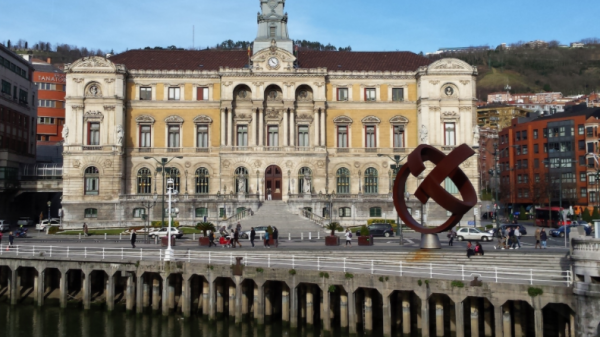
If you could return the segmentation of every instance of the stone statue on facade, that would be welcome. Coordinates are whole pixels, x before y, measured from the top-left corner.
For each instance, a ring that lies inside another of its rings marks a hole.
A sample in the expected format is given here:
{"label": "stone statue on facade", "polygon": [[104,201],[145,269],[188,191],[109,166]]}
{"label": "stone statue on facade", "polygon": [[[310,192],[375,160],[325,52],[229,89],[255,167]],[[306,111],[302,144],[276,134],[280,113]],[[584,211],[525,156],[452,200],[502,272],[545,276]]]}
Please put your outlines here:
{"label": "stone statue on facade", "polygon": [[122,146],[123,144],[123,135],[124,133],[123,128],[121,125],[117,125],[115,133],[116,143],[117,146]]}
{"label": "stone statue on facade", "polygon": [[69,129],[68,126],[65,125],[63,128],[62,132],[63,144],[66,145],[68,144]]}
{"label": "stone statue on facade", "polygon": [[308,172],[307,171],[304,175],[303,184],[303,193],[308,194],[312,193],[311,192],[311,178]]}
{"label": "stone statue on facade", "polygon": [[427,128],[423,123],[421,126],[420,132],[419,130],[420,139],[422,143],[427,143],[428,139],[428,132]]}
{"label": "stone statue on facade", "polygon": [[474,146],[478,146],[479,145],[480,133],[480,127],[477,125],[475,125],[473,131],[473,144]]}
{"label": "stone statue on facade", "polygon": [[243,173],[240,173],[238,176],[238,193],[245,193],[246,187],[246,179]]}

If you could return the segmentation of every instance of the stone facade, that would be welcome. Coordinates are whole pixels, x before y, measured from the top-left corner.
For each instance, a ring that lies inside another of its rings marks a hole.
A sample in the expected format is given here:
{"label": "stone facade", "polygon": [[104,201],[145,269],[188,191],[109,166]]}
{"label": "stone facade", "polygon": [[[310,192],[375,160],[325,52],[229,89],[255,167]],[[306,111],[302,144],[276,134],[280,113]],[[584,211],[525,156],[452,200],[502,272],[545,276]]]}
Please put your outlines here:
{"label": "stone facade", "polygon": [[[251,57],[244,51],[131,51],[106,59],[98,57],[85,58],[67,66],[67,109],[64,160],[64,225],[79,227],[85,221],[92,226],[131,225],[142,221],[136,208],[162,194],[164,187],[154,159],[180,157],[169,164],[178,192],[179,221],[190,226],[205,216],[212,221],[233,215],[239,207],[258,207],[271,190],[273,199],[283,199],[293,213],[307,206],[320,216],[331,217],[344,224],[361,223],[370,217],[396,217],[391,201],[391,161],[385,156],[406,155],[420,144],[432,144],[447,153],[460,143],[474,144],[476,112],[474,105],[476,68],[456,59],[444,59],[434,63],[413,53],[292,52],[285,46],[286,36],[277,35],[266,47],[256,43]],[[429,224],[445,221],[446,212],[429,203],[425,208]],[[463,164],[463,169],[477,187],[477,159],[473,157]],[[152,208],[151,220],[161,219],[160,206]],[[421,180],[411,179],[407,187],[412,193]],[[262,1],[263,12],[270,5]]]}

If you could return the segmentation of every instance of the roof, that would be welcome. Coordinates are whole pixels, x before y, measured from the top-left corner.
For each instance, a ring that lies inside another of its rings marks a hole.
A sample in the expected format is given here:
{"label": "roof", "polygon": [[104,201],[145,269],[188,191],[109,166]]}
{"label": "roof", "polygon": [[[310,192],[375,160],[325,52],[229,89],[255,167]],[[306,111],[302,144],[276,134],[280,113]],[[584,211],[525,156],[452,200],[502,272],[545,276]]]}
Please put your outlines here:
{"label": "roof", "polygon": [[584,104],[579,106],[574,106],[572,110],[568,112],[563,112],[545,116],[541,116],[534,121],[546,120],[559,119],[573,117],[583,116],[587,119],[591,116],[600,116],[600,108],[586,108]]}
{"label": "roof", "polygon": [[[117,64],[124,64],[128,69],[145,70],[217,70],[221,67],[238,68],[244,68],[248,62],[247,50],[198,50],[131,50],[111,57],[110,61]],[[351,52],[329,51],[299,51],[298,63],[301,68],[326,68],[330,70],[379,71],[414,71],[423,66],[430,65],[432,61],[422,56],[409,52]]]}
{"label": "roof", "polygon": [[34,63],[33,66],[35,70],[36,71],[40,72],[57,73],[63,73],[63,71],[50,64],[46,63]]}

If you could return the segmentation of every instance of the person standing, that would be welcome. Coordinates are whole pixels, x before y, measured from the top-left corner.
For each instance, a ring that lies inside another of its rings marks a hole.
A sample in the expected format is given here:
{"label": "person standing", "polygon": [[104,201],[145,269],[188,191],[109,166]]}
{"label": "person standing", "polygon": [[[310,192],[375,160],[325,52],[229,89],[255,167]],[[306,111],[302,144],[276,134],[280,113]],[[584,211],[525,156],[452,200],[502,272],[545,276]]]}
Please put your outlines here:
{"label": "person standing", "polygon": [[278,248],[278,230],[275,226],[273,232],[273,237],[275,248]]}
{"label": "person standing", "polygon": [[268,201],[272,200],[271,190],[269,187],[267,190],[267,200],[270,200]]}
{"label": "person standing", "polygon": [[250,236],[250,241],[253,248],[255,247],[254,242],[256,234],[255,231],[254,227],[251,227]]}
{"label": "person standing", "polygon": [[456,232],[452,229],[450,229],[450,231],[448,235],[449,239],[449,246],[453,246],[453,242],[455,237],[456,237]]}
{"label": "person standing", "polygon": [[534,249],[537,249],[539,245],[540,250],[542,248],[541,243],[541,231],[538,227],[538,229],[536,229],[535,236],[536,241]]}
{"label": "person standing", "polygon": [[216,248],[216,243],[214,241],[215,239],[213,230],[212,232],[211,230],[208,236],[209,238],[209,249],[211,246],[215,246]]}
{"label": "person standing", "polygon": [[12,247],[13,246],[14,236],[12,231],[10,232],[9,233],[9,247]]}
{"label": "person standing", "polygon": [[238,244],[240,248],[242,248],[242,244],[239,241],[239,230],[236,229],[234,232],[234,234],[233,238],[234,238],[233,242],[232,247],[235,248],[236,242]]}
{"label": "person standing", "polygon": [[520,234],[519,227],[516,227],[514,232],[514,236],[517,244],[519,246],[514,249],[519,249],[521,248],[520,239]]}
{"label": "person standing", "polygon": [[515,249],[516,241],[514,233],[514,229],[512,228],[510,228],[508,234],[508,240],[510,248],[508,249]]}
{"label": "person standing", "polygon": [[88,237],[88,227],[86,223],[83,224],[83,228],[84,236],[87,237]]}
{"label": "person standing", "polygon": [[547,234],[544,228],[543,227],[540,234],[540,238],[541,244],[542,249],[546,249],[547,247]]}
{"label": "person standing", "polygon": [[352,243],[351,242],[352,238],[352,234],[350,230],[348,229],[346,229],[345,236],[346,246],[350,245],[351,247]]}
{"label": "person standing", "polygon": [[269,232],[267,231],[265,231],[264,243],[264,247],[266,248],[270,248],[269,240],[270,236],[269,238]]}
{"label": "person standing", "polygon": [[136,244],[137,235],[135,230],[132,230],[131,238],[131,242],[132,248],[136,248],[135,242]]}
{"label": "person standing", "polygon": [[473,245],[472,244],[470,240],[467,245],[467,257],[469,258],[474,255]]}

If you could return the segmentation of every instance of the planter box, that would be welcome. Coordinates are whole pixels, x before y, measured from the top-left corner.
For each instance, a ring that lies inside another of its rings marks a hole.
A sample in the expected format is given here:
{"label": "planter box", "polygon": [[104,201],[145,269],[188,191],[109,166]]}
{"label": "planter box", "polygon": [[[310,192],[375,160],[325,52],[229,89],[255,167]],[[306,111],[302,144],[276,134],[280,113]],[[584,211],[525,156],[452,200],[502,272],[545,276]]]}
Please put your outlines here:
{"label": "planter box", "polygon": [[362,236],[358,237],[358,245],[361,246],[372,246],[373,244],[373,237],[371,236]]}
{"label": "planter box", "polygon": [[325,239],[325,245],[328,246],[339,246],[340,244],[340,238],[337,236],[326,236]]}
{"label": "planter box", "polygon": [[[163,247],[167,247],[168,245],[167,237],[166,236],[161,238],[161,246]],[[171,240],[171,246],[175,246],[176,244],[176,242],[175,237],[172,237]]]}
{"label": "planter box", "polygon": [[208,247],[210,243],[210,241],[208,237],[200,237],[199,240],[199,246],[203,246]]}

